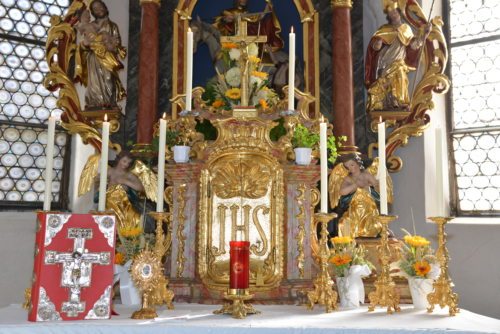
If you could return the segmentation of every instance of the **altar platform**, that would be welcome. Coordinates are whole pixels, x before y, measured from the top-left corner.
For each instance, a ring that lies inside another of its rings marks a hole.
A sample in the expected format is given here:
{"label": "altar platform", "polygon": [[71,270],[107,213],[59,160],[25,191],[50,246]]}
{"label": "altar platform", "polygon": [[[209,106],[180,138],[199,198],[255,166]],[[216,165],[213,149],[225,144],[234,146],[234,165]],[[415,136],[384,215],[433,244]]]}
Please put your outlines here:
{"label": "altar platform", "polygon": [[18,305],[13,305],[0,309],[0,333],[16,334],[20,333],[39,334],[81,334],[85,333],[100,334],[130,334],[134,333],[147,334],[165,333],[172,334],[227,334],[240,334],[253,333],[276,334],[280,333],[295,334],[330,334],[341,333],[345,334],[400,333],[423,333],[427,334],[442,333],[464,334],[475,333],[500,333],[500,320],[487,317],[463,310],[454,317],[449,317],[446,309],[439,309],[430,315],[423,311],[415,311],[411,305],[403,305],[401,313],[388,315],[383,308],[369,313],[366,306],[355,310],[342,310],[326,314],[322,308],[317,307],[311,312],[304,307],[289,305],[253,305],[263,313],[256,315],[252,315],[242,320],[233,319],[229,316],[213,315],[213,311],[220,307],[216,305],[186,304],[175,304],[175,310],[158,310],[159,317],[153,320],[133,320],[129,318],[134,309],[117,305],[116,310],[121,314],[109,320],[39,323],[27,322],[27,312]]}

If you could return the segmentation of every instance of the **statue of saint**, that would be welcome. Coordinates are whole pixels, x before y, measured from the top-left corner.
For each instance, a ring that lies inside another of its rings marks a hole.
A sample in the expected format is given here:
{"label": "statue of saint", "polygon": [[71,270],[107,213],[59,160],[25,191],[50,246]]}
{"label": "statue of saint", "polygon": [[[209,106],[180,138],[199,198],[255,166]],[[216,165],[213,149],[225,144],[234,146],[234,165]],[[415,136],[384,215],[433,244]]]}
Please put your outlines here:
{"label": "statue of saint", "polygon": [[247,4],[248,0],[234,0],[233,7],[223,11],[220,15],[216,17],[214,25],[221,34],[223,36],[235,35],[236,31],[236,24],[238,16],[242,14],[244,20],[248,21],[247,30],[249,36],[267,36],[267,40],[266,45],[270,46],[273,52],[283,49],[284,43],[280,35],[281,29],[280,23],[274,12],[271,2],[267,0],[267,4],[263,12],[254,15],[248,14]]}
{"label": "statue of saint", "polygon": [[[340,163],[332,170],[329,180],[330,198],[330,204],[335,210],[338,215],[336,221],[338,225],[338,234],[342,236],[361,237],[377,237],[380,233],[381,227],[376,218],[379,214],[378,205],[380,200],[379,193],[379,183],[375,177],[378,171],[378,159],[375,159],[369,166],[365,167],[362,159],[356,154],[350,154],[339,158]],[[388,201],[392,203],[392,182],[389,176],[387,176],[387,183]]]}
{"label": "statue of saint", "polygon": [[[76,76],[86,87],[85,98],[85,110],[100,109],[113,109],[117,107],[117,102],[124,98],[126,94],[123,86],[118,76],[118,71],[123,69],[123,65],[118,58],[124,59],[126,55],[126,50],[121,44],[121,40],[117,24],[109,20],[109,13],[105,4],[100,0],[94,0],[90,6],[90,12],[88,10],[83,11],[80,18],[80,23],[76,26],[82,37],[82,39],[78,46]],[[96,19],[90,23],[90,13]]]}
{"label": "statue of saint", "polygon": [[427,25],[419,37],[415,37],[411,27],[402,21],[402,13],[396,1],[389,1],[384,7],[384,11],[387,15],[388,24],[381,26],[371,38],[367,51],[365,62],[365,84],[368,90],[367,110],[399,110],[407,108],[410,102],[410,98],[408,89],[409,83],[407,73],[415,70],[419,56],[419,50],[423,45],[430,31],[431,26]]}

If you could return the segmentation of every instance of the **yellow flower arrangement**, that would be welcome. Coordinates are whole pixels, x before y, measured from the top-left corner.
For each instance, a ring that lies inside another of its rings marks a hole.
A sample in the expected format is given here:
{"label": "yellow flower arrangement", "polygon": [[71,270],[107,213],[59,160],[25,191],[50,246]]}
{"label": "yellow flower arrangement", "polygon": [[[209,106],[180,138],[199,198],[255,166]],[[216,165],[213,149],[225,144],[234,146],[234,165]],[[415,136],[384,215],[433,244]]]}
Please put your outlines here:
{"label": "yellow flower arrangement", "polygon": [[118,235],[119,243],[117,246],[117,254],[118,260],[115,260],[115,264],[119,260],[124,263],[134,258],[135,255],[144,247],[145,243],[145,237],[144,232],[141,226],[127,226],[123,227],[118,227]]}
{"label": "yellow flower arrangement", "polygon": [[268,73],[260,71],[253,71],[252,70],[251,75],[261,79],[264,80],[266,80],[268,77]]}
{"label": "yellow flower arrangement", "polygon": [[334,270],[337,277],[345,277],[349,271],[350,267],[353,265],[367,265],[372,268],[374,266],[365,259],[366,255],[365,249],[361,246],[356,245],[356,243],[351,237],[345,236],[347,237],[336,237],[329,239],[333,245],[333,247],[330,251],[330,257],[329,262],[333,264]]}
{"label": "yellow flower arrangement", "polygon": [[430,241],[422,236],[416,235],[411,235],[408,231],[403,230],[406,234],[403,238],[404,243],[402,246],[402,259],[396,264],[405,276],[423,278],[435,278],[429,276],[437,276],[437,272],[432,270],[433,265],[437,268],[437,260],[431,247],[430,246]]}
{"label": "yellow flower arrangement", "polygon": [[241,96],[241,92],[239,88],[231,88],[227,90],[226,89],[225,96],[228,98],[234,100],[239,100]]}
{"label": "yellow flower arrangement", "polygon": [[223,100],[218,99],[216,100],[212,103],[212,107],[216,108],[217,109],[218,109],[224,106],[225,104]]}
{"label": "yellow flower arrangement", "polygon": [[260,99],[259,102],[259,104],[263,110],[266,110],[268,108],[268,104],[266,100],[264,99]]}
{"label": "yellow flower arrangement", "polygon": [[261,59],[260,58],[256,56],[250,55],[248,58],[251,63],[257,64],[261,62]]}
{"label": "yellow flower arrangement", "polygon": [[235,43],[229,42],[224,42],[226,43],[222,43],[221,46],[224,49],[233,49],[238,47],[239,46]]}
{"label": "yellow flower arrangement", "polygon": [[137,237],[142,234],[143,231],[141,227],[122,227],[124,228],[119,228],[119,234],[123,237],[128,238],[132,238]]}
{"label": "yellow flower arrangement", "polygon": [[114,263],[116,264],[123,265],[125,262],[125,255],[123,253],[119,252],[118,251],[115,255],[115,258]]}

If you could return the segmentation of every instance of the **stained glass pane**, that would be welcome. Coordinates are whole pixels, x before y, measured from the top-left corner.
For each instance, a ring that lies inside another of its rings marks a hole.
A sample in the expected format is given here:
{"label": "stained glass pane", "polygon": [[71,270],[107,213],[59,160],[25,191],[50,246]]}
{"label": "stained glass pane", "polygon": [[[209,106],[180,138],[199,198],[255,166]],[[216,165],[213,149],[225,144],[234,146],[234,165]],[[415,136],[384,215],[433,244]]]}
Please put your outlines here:
{"label": "stained glass pane", "polygon": [[[46,158],[45,151],[47,143],[47,130],[42,128],[26,126],[26,127],[10,125],[0,125],[0,200],[9,201],[39,202],[43,201],[45,185],[44,179],[45,175]],[[59,201],[64,163],[65,149],[67,138],[66,132],[62,132],[56,131],[55,145],[54,150],[54,165],[52,188],[53,201]]]}
{"label": "stained glass pane", "polygon": [[455,153],[456,172],[459,200],[459,208],[462,212],[471,213],[482,211],[500,212],[500,131],[491,131],[466,134],[457,134],[453,136],[453,145]]}
{"label": "stained glass pane", "polygon": [[450,0],[450,21],[451,43],[456,42],[463,41],[485,37],[500,35],[500,1],[496,0]]}

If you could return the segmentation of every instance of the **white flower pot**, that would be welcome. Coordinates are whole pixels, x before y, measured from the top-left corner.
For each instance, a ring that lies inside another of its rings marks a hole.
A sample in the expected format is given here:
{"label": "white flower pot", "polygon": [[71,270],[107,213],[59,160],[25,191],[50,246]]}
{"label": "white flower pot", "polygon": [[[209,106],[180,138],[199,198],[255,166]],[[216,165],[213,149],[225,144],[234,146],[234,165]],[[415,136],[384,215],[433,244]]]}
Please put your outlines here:
{"label": "white flower pot", "polygon": [[190,146],[174,146],[173,149],[174,157],[174,161],[177,163],[185,163],[189,161]]}
{"label": "white flower pot", "polygon": [[119,265],[115,265],[115,280],[119,280],[120,295],[121,303],[128,306],[137,305],[141,305],[141,296],[138,290],[135,286],[131,278],[129,271],[129,269],[132,261],[128,261],[124,266]]}
{"label": "white flower pot", "polygon": [[340,303],[340,307],[345,308],[359,308],[360,302],[359,289],[354,285],[352,283],[349,276],[345,277],[336,277],[337,290],[339,295]]}
{"label": "white flower pot", "polygon": [[427,295],[433,291],[433,286],[434,280],[432,279],[419,278],[413,277],[408,278],[409,287],[412,298],[413,304],[415,309],[426,309],[430,306],[427,299]]}
{"label": "white flower pot", "polygon": [[312,148],[296,148],[294,149],[295,155],[295,161],[297,165],[309,165],[311,161],[312,155],[311,157],[312,152]]}

